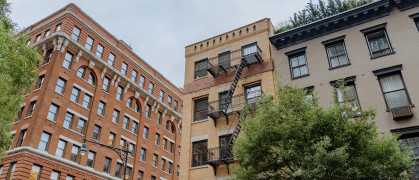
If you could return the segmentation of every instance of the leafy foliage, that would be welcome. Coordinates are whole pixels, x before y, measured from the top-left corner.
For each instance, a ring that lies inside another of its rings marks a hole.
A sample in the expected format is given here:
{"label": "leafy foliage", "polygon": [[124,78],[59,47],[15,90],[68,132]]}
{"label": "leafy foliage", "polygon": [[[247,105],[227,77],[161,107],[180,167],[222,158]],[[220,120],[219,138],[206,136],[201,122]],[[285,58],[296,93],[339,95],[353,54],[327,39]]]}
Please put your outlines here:
{"label": "leafy foliage", "polygon": [[[258,108],[253,115],[249,109],[244,111],[248,113],[243,123],[242,136],[236,140],[233,146],[234,155],[239,165],[232,169],[237,179],[251,180],[258,179],[381,179],[408,179],[409,173],[413,166],[412,153],[410,149],[403,149],[395,134],[379,135],[374,121],[375,109],[364,110],[358,117],[353,118],[352,114],[348,113],[347,102],[339,102],[334,89],[334,100],[330,108],[319,107],[316,96],[308,98],[305,91],[289,84],[279,84],[275,95],[266,95],[258,103]],[[346,92],[342,85],[341,91]]]}
{"label": "leafy foliage", "polygon": [[36,70],[40,62],[39,54],[36,48],[25,45],[29,38],[24,33],[15,33],[15,25],[11,20],[8,15],[10,12],[10,4],[5,1],[7,0],[0,0],[0,78],[0,148],[1,152],[0,157],[3,155],[10,142],[10,123],[16,118],[16,114],[24,100],[23,94],[27,92],[32,84],[36,73]]}
{"label": "leafy foliage", "polygon": [[281,22],[277,25],[275,29],[275,33],[279,33],[307,24],[342,12],[364,5],[373,2],[373,0],[327,0],[327,4],[322,0],[318,0],[318,4],[314,4],[311,0],[310,1],[303,10],[299,11],[292,16],[288,21]]}

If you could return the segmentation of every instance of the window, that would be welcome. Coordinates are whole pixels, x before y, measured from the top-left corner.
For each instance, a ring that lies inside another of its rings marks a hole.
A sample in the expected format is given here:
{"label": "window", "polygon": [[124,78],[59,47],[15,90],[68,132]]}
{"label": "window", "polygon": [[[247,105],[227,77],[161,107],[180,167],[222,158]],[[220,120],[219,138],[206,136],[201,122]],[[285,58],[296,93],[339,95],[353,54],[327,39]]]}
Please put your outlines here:
{"label": "window", "polygon": [[168,131],[169,131],[169,121],[166,121],[165,126],[165,130]]}
{"label": "window", "polygon": [[50,180],[59,180],[60,176],[60,172],[53,170],[51,173]]}
{"label": "window", "polygon": [[78,158],[78,155],[80,147],[76,145],[73,145],[71,152],[70,159],[71,161],[76,162],[77,162]]}
{"label": "window", "polygon": [[352,82],[345,82],[345,88],[343,92],[342,90],[337,88],[336,90],[338,101],[343,105],[346,103],[348,103],[348,113],[353,115],[354,116],[359,115],[361,112],[361,110],[358,98],[357,93],[355,86],[354,81],[350,81]]}
{"label": "window", "polygon": [[[228,95],[228,91],[223,91],[225,92],[220,92],[219,95],[219,109],[229,108],[230,113],[231,111],[231,107],[232,109],[231,103],[229,104],[227,104],[227,100],[226,102]],[[229,106],[226,105],[231,105]]]}
{"label": "window", "polygon": [[105,109],[106,105],[106,103],[102,102],[101,100],[99,103],[97,114],[102,115],[103,117]]}
{"label": "window", "polygon": [[302,53],[290,56],[289,57],[290,65],[291,67],[292,79],[308,75],[308,69],[305,52]]}
{"label": "window", "polygon": [[115,139],[116,135],[115,134],[111,132],[109,136],[108,143],[109,146],[114,146]]}
{"label": "window", "polygon": [[181,146],[178,146],[178,157],[180,157],[181,150]]}
{"label": "window", "polygon": [[92,167],[93,169],[94,165],[94,164],[96,153],[92,151],[89,151],[87,160],[87,164],[85,164],[89,167]]}
{"label": "window", "polygon": [[83,67],[79,69],[76,74],[77,77],[84,79],[85,71],[86,73],[86,68]]}
{"label": "window", "polygon": [[45,31],[45,36],[43,37],[48,37],[50,33],[50,29],[49,29]]}
{"label": "window", "polygon": [[413,174],[412,179],[416,179],[419,178],[419,166],[417,162],[418,162],[419,154],[419,137],[416,135],[408,134],[407,137],[400,138],[401,143],[404,145],[404,148],[411,148],[413,152],[413,156],[412,158],[416,161],[415,166],[412,173]]}
{"label": "window", "polygon": [[71,54],[71,53],[67,51],[63,62],[62,66],[68,69],[70,69],[71,64],[72,62],[73,54]]}
{"label": "window", "polygon": [[143,179],[144,173],[143,171],[139,171],[138,176],[138,180],[145,180]]}
{"label": "window", "polygon": [[94,41],[93,38],[92,38],[89,36],[88,36],[86,41],[85,48],[86,48],[90,51],[92,47]]}
{"label": "window", "polygon": [[122,166],[124,166],[120,163],[117,163],[115,171],[115,177],[119,177],[118,178],[121,176]]}
{"label": "window", "polygon": [[89,76],[89,78],[87,82],[92,85],[95,86],[95,79],[93,73],[90,73]]}
{"label": "window", "polygon": [[157,124],[160,125],[161,125],[162,121],[162,114],[159,110],[158,112],[157,119]]}
{"label": "window", "polygon": [[226,70],[230,69],[231,65],[231,53],[232,52],[229,51],[225,52],[218,54],[218,65],[220,65],[220,69],[222,68]]}
{"label": "window", "polygon": [[62,157],[63,157],[65,153],[65,149],[67,144],[67,142],[60,139],[58,142],[57,149],[55,155],[55,156]]}
{"label": "window", "polygon": [[43,132],[41,136],[41,137],[38,147],[39,150],[47,151],[48,146],[50,139],[51,134],[44,132]]}
{"label": "window", "polygon": [[117,100],[122,101],[122,98],[123,94],[122,96],[123,88],[120,86],[118,86],[116,98]]}
{"label": "window", "polygon": [[135,145],[131,143],[129,143],[128,149],[130,152],[129,156],[130,155],[132,157],[134,153],[135,149]]}
{"label": "window", "polygon": [[244,46],[243,45],[241,49],[242,51],[242,56],[244,56],[258,52],[258,48],[257,43],[252,43]]}
{"label": "window", "polygon": [[149,128],[145,126],[143,130],[143,137],[144,139],[148,139],[148,136]]}
{"label": "window", "polygon": [[38,34],[36,37],[35,43],[39,41],[41,36],[41,34]]}
{"label": "window", "polygon": [[29,178],[31,180],[36,180],[40,179],[40,176],[42,167],[38,165],[35,165],[35,163],[32,167]]}
{"label": "window", "polygon": [[151,106],[147,104],[146,109],[145,117],[148,118],[150,118],[150,114]]}
{"label": "window", "polygon": [[97,140],[99,140],[100,133],[101,129],[101,127],[97,125],[95,125],[94,128],[92,136],[92,139]]}
{"label": "window", "polygon": [[126,75],[127,67],[128,66],[124,61],[122,64],[121,73],[124,75]]}
{"label": "window", "polygon": [[137,76],[137,71],[133,70],[132,73],[131,79],[135,84]]}
{"label": "window", "polygon": [[208,63],[208,59],[206,59],[199,61],[195,62],[195,70],[194,79],[197,79],[207,76],[207,69]]}
{"label": "window", "polygon": [[146,158],[146,149],[142,148],[141,148],[140,156],[140,160],[144,162],[145,162]]}
{"label": "window", "polygon": [[126,169],[125,173],[126,171],[125,175],[126,173],[125,179],[130,179],[131,173],[131,169],[132,171],[131,167],[126,167]]}
{"label": "window", "polygon": [[172,142],[170,142],[170,147],[169,152],[172,153],[173,153],[174,149],[174,143]]}
{"label": "window", "polygon": [[371,56],[373,58],[381,56],[392,53],[392,48],[389,42],[389,40],[387,34],[385,30],[380,30],[382,31],[375,32],[368,34],[365,35],[367,41]]}
{"label": "window", "polygon": [[15,162],[11,163],[7,178],[7,180],[14,180],[14,178],[13,177],[16,166],[16,164],[18,163]]}
{"label": "window", "polygon": [[34,111],[36,105],[36,101],[32,101],[30,104],[29,109],[27,115],[27,117],[29,117],[33,115],[33,111]]}
{"label": "window", "polygon": [[106,77],[104,79],[103,87],[102,85],[102,90],[106,92],[109,92],[109,88],[110,78]]}
{"label": "window", "polygon": [[111,53],[110,52],[108,60],[108,64],[111,66],[113,66],[115,58],[115,55]]}
{"label": "window", "polygon": [[102,55],[104,48],[102,45],[98,44],[97,51],[96,49],[96,54],[98,57],[102,57]]}
{"label": "window", "polygon": [[16,122],[19,122],[20,121],[23,114],[23,113],[25,106],[22,106],[17,116],[17,118]]}
{"label": "window", "polygon": [[170,96],[168,96],[167,103],[169,106],[170,107],[172,103],[172,97]]}
{"label": "window", "polygon": [[170,174],[172,174],[172,169],[173,163],[172,162],[168,162],[168,171],[166,171]]}
{"label": "window", "polygon": [[156,177],[155,176],[151,176],[151,180],[156,180]]}
{"label": "window", "polygon": [[44,59],[44,64],[48,64],[50,62],[52,55],[53,49],[49,49],[46,54],[45,61]]}
{"label": "window", "polygon": [[135,104],[134,111],[135,111],[139,113],[140,113],[140,106],[138,102],[136,101],[135,100]]}
{"label": "window", "polygon": [[391,109],[395,108],[408,106],[411,104],[408,95],[402,76],[400,72],[399,72],[395,74],[389,74],[381,76],[379,76],[379,80],[382,90],[387,106],[387,108]]}
{"label": "window", "polygon": [[84,134],[84,129],[86,122],[87,121],[80,118],[78,122],[76,131],[81,134]]}
{"label": "window", "polygon": [[60,106],[54,105],[56,104],[51,104],[49,110],[47,117],[47,119],[55,122],[55,121],[59,107]]}
{"label": "window", "polygon": [[126,103],[126,106],[130,108],[131,108],[132,102],[132,98],[129,98]]}
{"label": "window", "polygon": [[162,101],[163,103],[164,95],[164,91],[162,90],[160,90],[160,96],[159,97],[160,101]]}
{"label": "window", "polygon": [[193,167],[197,166],[201,166],[206,164],[207,158],[207,152],[206,154],[207,148],[207,140],[203,140],[205,141],[193,142],[192,145],[193,150],[192,159],[192,165]]}
{"label": "window", "polygon": [[159,146],[160,140],[160,134],[158,133],[156,133],[155,138],[155,145]]}
{"label": "window", "polygon": [[105,157],[104,168],[103,167],[103,172],[108,173],[109,173],[111,161],[111,159],[107,157]]}
{"label": "window", "polygon": [[82,106],[87,109],[91,108],[90,107],[90,102],[92,97],[90,95],[86,94],[85,95],[83,101],[83,102]]}
{"label": "window", "polygon": [[166,161],[166,160],[162,158],[161,163],[161,171],[165,171]]}
{"label": "window", "polygon": [[36,89],[40,89],[42,86],[44,79],[45,75],[40,75],[42,76],[39,76],[37,84]]}
{"label": "window", "polygon": [[149,92],[152,96],[153,92],[154,84],[150,82],[149,87],[148,93]]}
{"label": "window", "polygon": [[130,118],[129,118],[126,116],[124,116],[123,127],[124,129],[128,130],[129,122]]}
{"label": "window", "polygon": [[325,45],[328,58],[329,62],[329,65],[330,69],[350,64],[347,56],[344,40],[343,38],[346,36],[342,36],[337,38],[325,42],[321,42]]}
{"label": "window", "polygon": [[249,104],[254,103],[256,103],[257,99],[261,96],[262,91],[261,90],[261,86],[260,84],[256,84],[251,86],[246,86],[245,89],[246,102]]}
{"label": "window", "polygon": [[175,99],[173,108],[176,112],[177,111],[178,105],[178,103]]}
{"label": "window", "polygon": [[208,99],[207,97],[205,98],[194,100],[194,122],[202,120],[207,119],[208,107]]}
{"label": "window", "polygon": [[57,82],[56,89],[55,87],[55,92],[60,93],[58,94],[63,94],[65,89],[66,84],[66,80],[65,80],[61,78],[59,78]]}
{"label": "window", "polygon": [[120,143],[120,147],[121,149],[125,149],[126,147],[126,140],[121,138]]}
{"label": "window", "polygon": [[73,31],[71,37],[73,39],[76,41],[78,40],[80,34],[80,30],[81,31],[78,27],[74,26]]}
{"label": "window", "polygon": [[180,175],[180,167],[181,166],[177,165],[177,175],[178,179]]}
{"label": "window", "polygon": [[138,123],[134,121],[133,122],[133,123],[131,131],[133,134],[137,134]]}
{"label": "window", "polygon": [[71,127],[74,115],[68,112],[67,112],[64,120],[63,127],[70,129],[71,129]]}
{"label": "window", "polygon": [[80,92],[80,89],[79,89],[75,87],[73,87],[72,92],[70,98],[71,101],[77,103],[78,101],[79,96]]}
{"label": "window", "polygon": [[164,138],[163,145],[163,149],[166,150],[167,150],[167,140],[168,139]]}
{"label": "window", "polygon": [[59,25],[56,25],[56,29],[55,32],[61,31],[60,30],[61,28],[61,24],[57,24]]}
{"label": "window", "polygon": [[119,117],[120,111],[119,111],[115,109],[114,110],[112,120],[113,123],[118,123],[119,121]]}
{"label": "window", "polygon": [[144,88],[144,84],[145,80],[144,76],[140,76],[140,82],[139,83],[140,87]]}
{"label": "window", "polygon": [[66,180],[74,180],[76,178],[74,176],[68,175],[66,176]]}
{"label": "window", "polygon": [[182,134],[182,126],[179,126],[179,138],[181,138]]}

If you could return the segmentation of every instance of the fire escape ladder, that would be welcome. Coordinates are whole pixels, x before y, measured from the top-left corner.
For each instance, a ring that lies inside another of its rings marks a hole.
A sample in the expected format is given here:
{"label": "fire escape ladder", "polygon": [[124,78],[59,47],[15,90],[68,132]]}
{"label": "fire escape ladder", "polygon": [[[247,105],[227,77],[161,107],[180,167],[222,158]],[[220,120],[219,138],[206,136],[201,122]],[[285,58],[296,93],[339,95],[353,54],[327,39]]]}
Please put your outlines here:
{"label": "fire escape ladder", "polygon": [[245,61],[243,60],[241,60],[240,63],[237,68],[233,79],[228,92],[227,95],[227,96],[224,100],[225,102],[222,110],[226,115],[228,110],[232,102],[232,98],[237,85],[243,70],[246,65],[247,65]]}
{"label": "fire escape ladder", "polygon": [[236,125],[232,135],[228,143],[229,144],[231,145],[233,143],[234,139],[236,139],[238,136],[241,130],[241,124],[240,124],[242,116],[245,113],[240,113],[240,116],[239,117]]}

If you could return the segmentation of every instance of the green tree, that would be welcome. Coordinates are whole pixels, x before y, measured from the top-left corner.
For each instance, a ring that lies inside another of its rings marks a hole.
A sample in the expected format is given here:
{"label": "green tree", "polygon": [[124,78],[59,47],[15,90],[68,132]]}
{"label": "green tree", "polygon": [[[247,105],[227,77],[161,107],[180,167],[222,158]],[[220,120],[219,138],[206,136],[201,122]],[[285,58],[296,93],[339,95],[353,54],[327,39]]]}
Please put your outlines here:
{"label": "green tree", "polygon": [[16,119],[16,114],[24,100],[24,95],[29,89],[33,82],[36,72],[38,66],[41,61],[37,49],[26,45],[29,38],[23,33],[17,33],[16,26],[9,17],[10,9],[10,4],[5,0],[0,0],[0,78],[0,158],[5,154],[6,147],[9,145],[11,139],[10,130],[10,125],[12,121]]}
{"label": "green tree", "polygon": [[[316,95],[310,98],[306,96],[306,92],[291,84],[279,84],[275,95],[267,95],[258,102],[258,109],[254,112],[246,109],[247,114],[242,127],[242,135],[234,142],[233,149],[234,155],[239,165],[232,169],[237,179],[251,180],[258,179],[388,179],[408,179],[409,173],[413,166],[410,149],[403,149],[395,134],[380,135],[374,122],[375,110],[371,108],[362,112],[358,117],[353,118],[347,106],[350,102],[339,102],[336,94],[331,108],[319,107]],[[347,93],[343,88],[341,92]]]}

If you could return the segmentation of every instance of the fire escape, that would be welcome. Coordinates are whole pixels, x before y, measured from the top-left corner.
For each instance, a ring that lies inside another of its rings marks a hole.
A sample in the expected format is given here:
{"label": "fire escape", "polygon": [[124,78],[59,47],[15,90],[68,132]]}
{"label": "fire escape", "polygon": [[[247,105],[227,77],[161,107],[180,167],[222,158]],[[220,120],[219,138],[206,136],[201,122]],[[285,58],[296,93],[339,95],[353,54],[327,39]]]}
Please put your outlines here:
{"label": "fire escape", "polygon": [[207,164],[211,165],[214,169],[214,173],[216,176],[216,170],[217,166],[225,164],[228,168],[228,165],[235,162],[231,145],[238,136],[241,130],[241,121],[242,115],[240,112],[241,108],[246,104],[251,103],[252,107],[255,107],[255,101],[249,102],[249,97],[259,97],[261,94],[261,90],[250,92],[246,92],[242,94],[234,95],[238,83],[244,68],[257,63],[262,63],[261,49],[255,43],[250,45],[242,47],[242,48],[231,52],[223,53],[218,56],[208,60],[208,66],[207,70],[213,77],[235,70],[235,73],[227,93],[221,95],[221,99],[216,101],[208,102],[208,111],[207,115],[213,119],[215,127],[217,124],[217,120],[220,118],[225,117],[227,125],[230,116],[238,117],[237,123],[235,126],[233,133],[224,139],[224,144],[219,147],[207,149]]}

